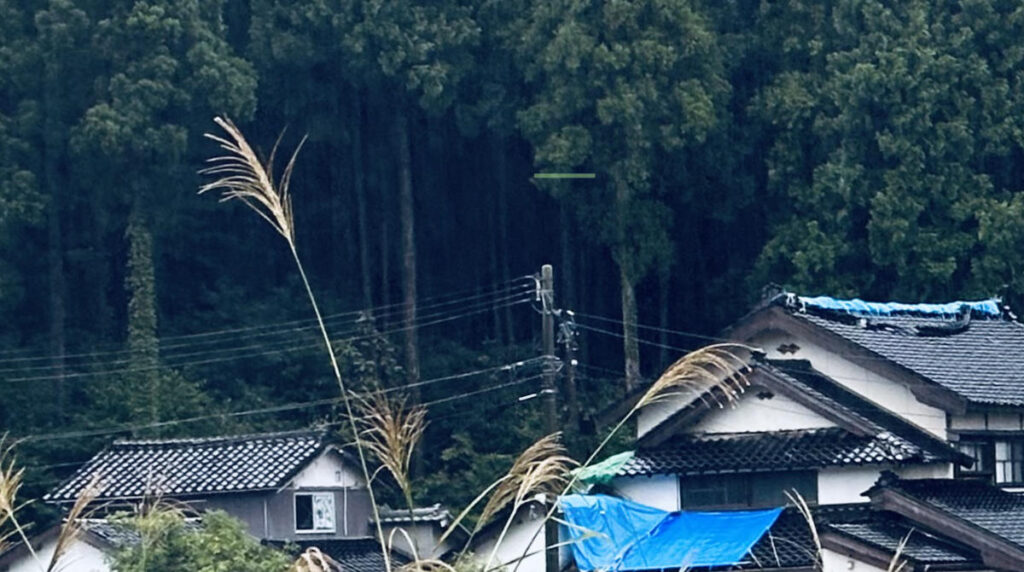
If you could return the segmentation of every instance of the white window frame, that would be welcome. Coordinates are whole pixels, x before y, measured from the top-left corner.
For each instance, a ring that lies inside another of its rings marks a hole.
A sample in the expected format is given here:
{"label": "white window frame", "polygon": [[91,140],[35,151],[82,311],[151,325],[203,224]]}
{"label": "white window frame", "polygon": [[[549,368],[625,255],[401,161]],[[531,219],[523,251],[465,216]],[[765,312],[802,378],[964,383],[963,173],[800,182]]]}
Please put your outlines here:
{"label": "white window frame", "polygon": [[[335,500],[335,496],[333,492],[295,492],[293,500],[294,519],[293,520],[296,534],[327,534],[336,533],[337,529],[337,514]],[[300,529],[298,519],[298,501],[300,497],[306,498],[310,499],[312,515],[312,528],[308,529]],[[329,514],[330,528],[325,526],[317,527],[317,508],[318,500],[327,505],[325,514]]]}

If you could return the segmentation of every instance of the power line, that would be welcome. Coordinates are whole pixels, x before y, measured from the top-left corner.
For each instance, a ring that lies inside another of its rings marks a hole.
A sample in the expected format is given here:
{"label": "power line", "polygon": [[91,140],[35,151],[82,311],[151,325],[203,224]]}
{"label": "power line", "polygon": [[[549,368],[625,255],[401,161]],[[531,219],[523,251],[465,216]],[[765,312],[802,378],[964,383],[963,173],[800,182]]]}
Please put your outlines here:
{"label": "power line", "polygon": [[[160,428],[216,419],[236,418],[262,414],[299,410],[340,403],[340,396],[322,399],[291,403],[239,411],[210,414],[142,424],[124,425],[94,429],[87,429],[65,432],[27,435],[13,439],[17,442],[36,442],[101,436],[147,429]],[[523,384],[541,378],[542,374],[535,374],[527,377],[480,389],[444,397],[419,404],[425,407],[446,403]],[[427,381],[435,383],[452,379],[451,375]],[[516,364],[507,365],[480,371],[492,371],[511,367]],[[399,387],[384,391],[395,391],[405,388]]]}
{"label": "power line", "polygon": [[[182,353],[172,353],[168,355],[161,355],[162,360],[170,367],[178,367],[171,361],[183,358],[201,356],[209,354],[214,355],[238,351],[262,349],[268,347],[266,343],[250,344],[251,345],[200,350]],[[482,301],[468,306],[469,310],[503,308],[505,303],[527,295],[527,293],[514,293],[498,299]],[[22,368],[14,368],[0,369],[0,373],[14,373],[21,374],[32,371],[61,369],[74,366],[66,364],[62,367],[51,365]],[[435,318],[445,316],[448,311],[440,311],[421,315],[416,326],[427,325],[423,321],[429,321]],[[134,358],[126,358],[99,364],[90,364],[95,367],[114,366],[121,364],[130,364],[134,362]],[[297,328],[285,331],[278,331],[262,334],[264,336],[318,329],[318,325],[304,328]],[[356,322],[348,324],[357,326],[340,333],[341,336],[366,331]],[[305,347],[312,347],[321,343],[318,335],[310,334],[309,339],[310,345]],[[372,334],[366,334],[360,339],[372,337]],[[64,379],[74,374],[63,374]],[[145,350],[127,350],[132,353]],[[376,332],[382,335],[391,332]],[[335,332],[335,337],[340,334]],[[202,344],[196,346],[202,347]]]}
{"label": "power line", "polygon": [[[175,356],[170,357],[168,363],[152,366],[66,373],[62,375],[45,375],[16,377],[0,380],[3,383],[14,383],[34,381],[62,380],[148,371],[155,371],[170,368],[181,368],[272,355],[276,355],[315,348],[323,346],[321,341],[311,341],[307,343],[293,344],[287,347],[239,354],[229,356],[171,363]],[[412,327],[420,328],[435,325],[490,311],[496,308],[502,308],[530,302],[531,297],[520,297],[519,300],[512,299],[500,305],[489,304],[471,311],[421,322]],[[336,341],[357,341],[371,339],[384,335],[405,331],[409,327],[398,327],[393,329],[360,336],[341,338]],[[232,351],[238,351],[237,347]]]}
{"label": "power line", "polygon": [[[228,341],[271,336],[316,329],[318,325],[315,318],[303,319],[226,329],[159,338],[161,351],[220,344],[226,340],[216,338],[222,336],[231,336]],[[488,298],[500,298],[509,294],[526,294],[532,290],[532,283],[521,283],[517,286],[510,286],[503,289],[490,289],[482,293],[434,303],[424,303],[419,306],[420,310],[432,311],[442,307]],[[107,356],[128,355],[141,351],[121,348],[109,351],[96,351],[64,355],[63,360],[99,358]],[[325,322],[329,325],[345,317],[344,323],[356,324],[367,314],[367,310],[352,310],[325,316]],[[45,353],[34,356],[7,358],[0,358],[0,364],[25,363],[54,360],[53,355]],[[377,314],[376,310],[402,306],[398,303],[369,309],[369,314],[375,320],[385,320],[400,315],[401,309]],[[7,352],[0,352],[1,355],[32,350],[11,350]],[[186,342],[180,340],[206,339],[206,341]],[[54,368],[60,366],[46,365],[39,368]],[[449,294],[436,298],[447,298],[453,295]],[[32,369],[30,366],[20,370]],[[481,301],[474,304],[488,303]],[[518,279],[510,282],[522,281]]]}

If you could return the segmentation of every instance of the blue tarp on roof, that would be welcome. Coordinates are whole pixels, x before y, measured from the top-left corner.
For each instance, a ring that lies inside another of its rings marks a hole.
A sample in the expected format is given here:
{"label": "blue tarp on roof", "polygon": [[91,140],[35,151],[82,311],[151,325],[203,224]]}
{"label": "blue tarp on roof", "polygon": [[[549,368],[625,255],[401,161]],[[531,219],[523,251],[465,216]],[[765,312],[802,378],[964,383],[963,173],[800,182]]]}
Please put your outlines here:
{"label": "blue tarp on roof", "polygon": [[610,571],[663,569],[733,565],[739,563],[776,520],[782,509],[724,512],[697,512],[691,511],[669,512],[605,495],[566,495],[560,499],[576,564],[581,571]]}
{"label": "blue tarp on roof", "polygon": [[994,299],[975,301],[959,301],[941,304],[910,304],[894,302],[867,302],[860,299],[839,299],[826,296],[808,297],[800,296],[799,300],[802,305],[821,309],[846,312],[852,314],[872,316],[886,316],[898,314],[903,314],[946,317],[950,318],[955,317],[962,307],[966,305],[971,308],[972,312],[990,317],[1000,317],[1002,313],[1000,307],[1000,300]]}

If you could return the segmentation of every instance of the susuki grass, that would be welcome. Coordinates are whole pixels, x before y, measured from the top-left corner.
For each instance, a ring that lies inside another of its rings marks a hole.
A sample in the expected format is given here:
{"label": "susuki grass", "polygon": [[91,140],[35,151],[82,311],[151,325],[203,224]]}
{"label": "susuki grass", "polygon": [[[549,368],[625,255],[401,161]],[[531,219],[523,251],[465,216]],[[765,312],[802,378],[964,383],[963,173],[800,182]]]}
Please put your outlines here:
{"label": "susuki grass", "polygon": [[341,373],[326,326],[297,249],[290,191],[290,183],[296,160],[305,138],[300,143],[292,154],[280,179],[275,182],[273,175],[274,160],[281,139],[279,138],[265,164],[261,161],[242,133],[229,119],[218,117],[213,120],[227,133],[227,137],[207,133],[206,137],[218,143],[225,154],[209,159],[210,166],[201,170],[199,174],[214,177],[213,181],[201,186],[199,194],[220,189],[223,201],[239,200],[265,220],[285,239],[304,285],[319,326],[354,439],[362,471],[365,478],[387,571],[391,570],[390,555],[386,546],[363,444],[347,388]]}
{"label": "susuki grass", "polygon": [[373,473],[374,477],[379,471],[384,470],[391,474],[401,490],[409,510],[413,510],[413,496],[410,469],[414,450],[421,438],[426,427],[426,408],[416,405],[407,407],[407,396],[399,396],[390,398],[380,391],[376,391],[366,396],[359,396],[356,400],[357,422],[364,444],[372,455],[379,461],[381,466]]}

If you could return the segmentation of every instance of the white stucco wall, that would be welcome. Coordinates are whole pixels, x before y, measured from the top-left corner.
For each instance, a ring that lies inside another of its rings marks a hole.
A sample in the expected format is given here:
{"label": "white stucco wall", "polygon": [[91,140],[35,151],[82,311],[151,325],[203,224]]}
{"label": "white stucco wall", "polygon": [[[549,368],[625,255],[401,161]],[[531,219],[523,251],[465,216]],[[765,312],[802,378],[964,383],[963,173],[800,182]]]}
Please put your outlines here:
{"label": "white stucco wall", "polygon": [[[101,550],[85,541],[78,539],[71,546],[60,560],[55,569],[78,572],[109,572],[112,568],[107,564],[105,554]],[[41,565],[27,553],[13,562],[7,570],[11,572],[45,572],[46,567],[53,555],[55,544],[55,538],[43,544],[37,551]]]}
{"label": "white stucco wall", "polygon": [[315,459],[294,478],[289,486],[296,488],[355,487],[363,485],[363,478],[356,468],[348,466],[337,452],[328,450]]}
{"label": "white stucco wall", "polygon": [[818,472],[818,504],[858,503],[869,502],[868,498],[860,495],[875,484],[882,470],[889,468],[882,466],[858,466],[854,467],[842,467],[826,468]]}
{"label": "white stucco wall", "polygon": [[539,505],[531,504],[519,513],[495,552],[494,548],[501,530],[500,526],[484,539],[474,543],[473,550],[475,557],[481,562],[486,563],[494,550],[494,559],[491,564],[498,563],[513,563],[506,566],[509,572],[516,568],[515,562],[525,553],[530,554],[518,564],[518,570],[525,572],[539,572],[545,570],[545,557],[544,553],[545,535],[543,530],[537,531],[543,526],[545,513],[544,508]]}
{"label": "white stucco wall", "polygon": [[637,438],[641,437],[686,405],[690,401],[680,396],[678,397],[671,397],[643,408],[637,415]]}
{"label": "white stucco wall", "polygon": [[753,387],[748,389],[734,405],[710,411],[687,432],[700,433],[726,433],[768,431],[836,427],[835,423],[782,395],[776,394],[766,400],[757,396],[766,389]]}
{"label": "white stucco wall", "polygon": [[626,499],[645,505],[669,511],[679,510],[680,506],[679,495],[679,478],[674,475],[656,475],[648,477],[620,477],[613,480],[611,486]]}
{"label": "white stucco wall", "polygon": [[952,463],[935,463],[926,465],[911,465],[897,468],[893,470],[902,478],[907,479],[942,478],[954,478],[954,467]]}
{"label": "white stucco wall", "polygon": [[[921,403],[906,386],[878,375],[854,363],[842,355],[830,352],[810,340],[796,337],[785,332],[771,331],[755,336],[751,343],[764,349],[768,357],[774,359],[807,359],[814,368],[856,393],[941,438],[946,440],[946,415],[943,410]],[[800,348],[794,353],[781,354],[777,348],[784,344],[794,344]]]}
{"label": "white stucco wall", "polygon": [[822,553],[823,572],[886,572],[886,570],[863,562],[858,560],[854,557],[841,554],[830,550],[824,549]]}

